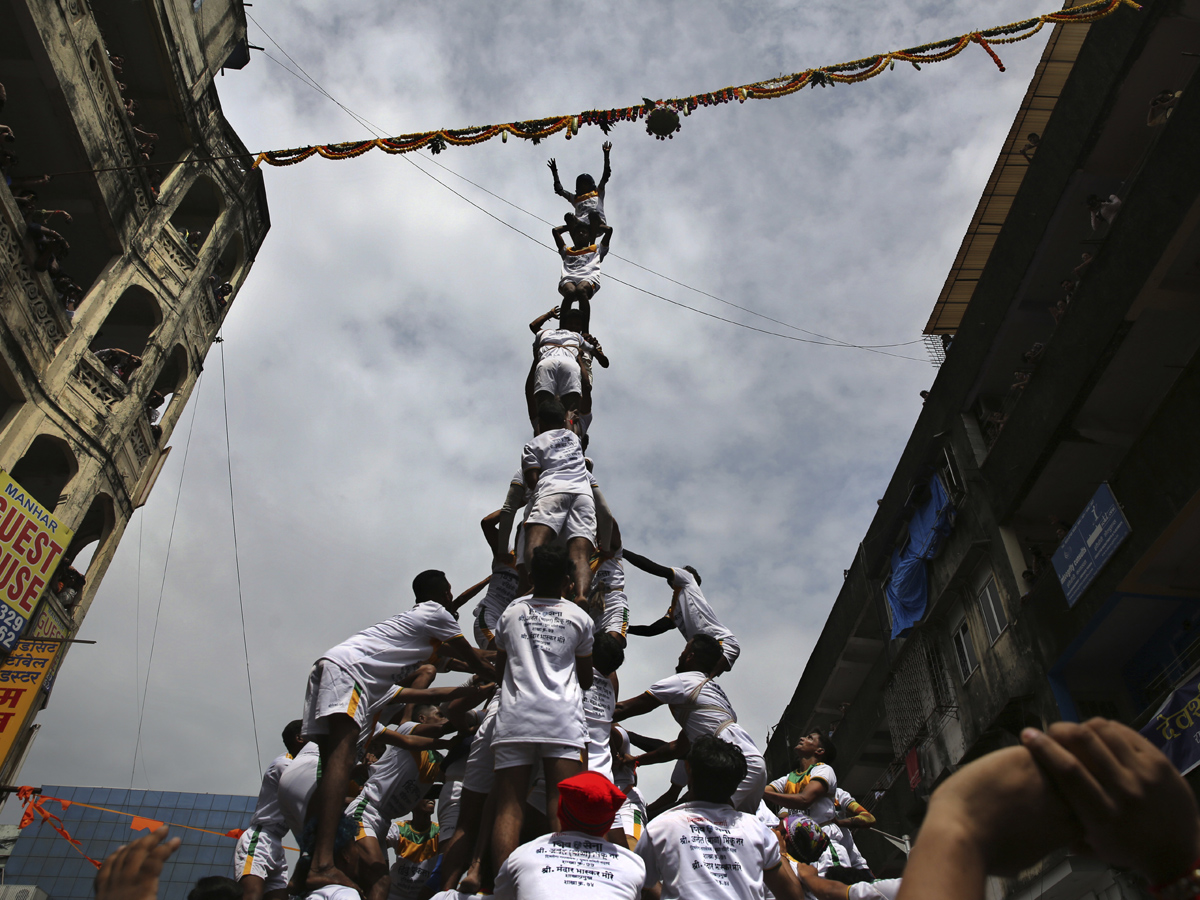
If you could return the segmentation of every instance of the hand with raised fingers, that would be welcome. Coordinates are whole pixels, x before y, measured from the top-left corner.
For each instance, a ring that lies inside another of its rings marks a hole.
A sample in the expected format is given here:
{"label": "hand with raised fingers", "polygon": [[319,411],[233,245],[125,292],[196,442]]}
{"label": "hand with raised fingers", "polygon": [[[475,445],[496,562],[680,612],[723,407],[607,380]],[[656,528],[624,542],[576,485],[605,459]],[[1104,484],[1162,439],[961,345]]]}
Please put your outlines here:
{"label": "hand with raised fingers", "polygon": [[166,860],[180,845],[181,841],[178,837],[167,840],[168,827],[162,827],[117,850],[104,861],[95,879],[95,900],[156,900],[159,878]]}
{"label": "hand with raised fingers", "polygon": [[1084,841],[1091,852],[1112,865],[1138,867],[1155,885],[1181,877],[1200,856],[1200,819],[1192,790],[1167,758],[1143,736],[1119,722],[1096,718],[1082,724],[1065,722],[1053,723],[1044,733],[1031,728],[1022,732],[1021,742],[1034,756],[1083,827]]}

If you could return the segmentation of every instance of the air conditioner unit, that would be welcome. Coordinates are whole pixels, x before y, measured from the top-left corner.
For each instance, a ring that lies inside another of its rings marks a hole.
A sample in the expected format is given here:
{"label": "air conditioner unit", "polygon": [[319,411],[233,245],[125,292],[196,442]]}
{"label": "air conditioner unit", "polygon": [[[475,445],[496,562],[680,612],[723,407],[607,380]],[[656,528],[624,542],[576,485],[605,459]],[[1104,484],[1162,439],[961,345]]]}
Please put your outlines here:
{"label": "air conditioner unit", "polygon": [[5,884],[0,886],[0,900],[50,900],[47,892],[34,885]]}

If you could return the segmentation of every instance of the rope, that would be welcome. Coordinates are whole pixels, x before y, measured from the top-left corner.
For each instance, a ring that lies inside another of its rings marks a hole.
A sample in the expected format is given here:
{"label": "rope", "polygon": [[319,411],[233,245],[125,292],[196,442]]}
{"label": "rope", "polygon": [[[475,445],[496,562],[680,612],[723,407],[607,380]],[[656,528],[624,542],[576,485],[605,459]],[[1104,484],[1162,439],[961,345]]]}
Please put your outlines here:
{"label": "rope", "polygon": [[202,372],[196,383],[196,397],[188,433],[177,491],[175,506],[169,536],[156,611],[146,675],[143,687],[133,761],[131,768],[130,788],[132,788],[136,769],[136,765],[143,725],[145,708],[160,616],[162,602],[181,494],[182,485],[194,430],[194,422],[198,408],[199,389],[202,382]]}
{"label": "rope", "polygon": [[[751,99],[776,99],[809,87],[859,83],[893,69],[897,60],[917,67],[954,58],[973,43],[983,48],[1002,73],[1006,69],[991,45],[1013,43],[1034,37],[1047,23],[1067,25],[1090,24],[1115,13],[1121,6],[1142,9],[1134,0],[1094,0],[1083,5],[918,46],[806,70],[797,73],[683,97],[644,102],[629,107],[604,110],[592,109],[573,114],[456,129],[441,129],[359,141],[348,141],[258,152],[252,165],[291,166],[315,156],[333,160],[354,159],[376,148],[390,154],[404,154],[426,148],[436,155],[448,146],[470,146],[500,136],[503,143],[512,135],[535,143],[562,131],[569,140],[584,125],[598,125],[606,134],[617,122],[647,120],[647,131],[660,139],[679,129],[679,115],[688,116],[698,108]],[[363,125],[369,125],[320,87],[279,44],[268,36],[311,82]]]}
{"label": "rope", "polygon": [[261,753],[254,704],[243,597],[242,580],[240,574],[240,558],[238,544],[232,474],[224,351],[224,340],[220,344],[222,384],[222,396],[227,454],[227,467],[230,495],[232,530],[235,555],[235,568],[237,579],[239,607],[250,708],[256,751],[256,760],[259,778],[262,778]]}
{"label": "rope", "polygon": [[[99,868],[101,864],[82,851],[80,841],[72,837],[62,826],[61,818],[51,813],[42,806],[43,802],[52,801],[58,803],[64,812],[72,805],[106,812],[133,819],[131,829],[136,831],[145,829],[154,830],[165,825],[171,828],[179,828],[237,840],[248,829],[235,829],[225,832],[153,819],[129,812],[46,795],[37,798],[38,789],[31,786],[23,786],[18,789],[17,796],[25,805],[26,809],[19,826],[22,829],[32,823],[35,812],[41,815],[43,820],[75,847],[78,852]],[[284,845],[284,849],[299,852],[299,848]]]}

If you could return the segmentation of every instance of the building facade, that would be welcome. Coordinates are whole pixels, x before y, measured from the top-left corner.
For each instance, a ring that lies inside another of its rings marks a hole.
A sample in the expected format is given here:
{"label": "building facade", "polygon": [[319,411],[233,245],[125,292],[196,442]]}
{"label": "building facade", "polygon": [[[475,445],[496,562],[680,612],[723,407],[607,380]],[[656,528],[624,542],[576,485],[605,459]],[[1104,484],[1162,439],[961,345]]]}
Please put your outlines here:
{"label": "building facade", "polygon": [[[5,93],[0,119],[16,139],[0,147],[0,349],[0,468],[74,535],[24,634],[62,643],[40,688],[44,693],[86,614],[133,511],[144,502],[168,450],[167,444],[201,370],[206,355],[270,225],[262,177],[221,111],[214,79],[227,68],[241,68],[249,58],[242,0],[149,0],[137,3],[99,3],[86,0],[0,0],[0,81]],[[0,783],[12,783],[35,732],[37,703],[23,721],[5,721]]]}
{"label": "building facade", "polygon": [[160,823],[178,826],[170,829],[170,836],[182,838],[182,845],[165,861],[159,881],[159,900],[184,900],[200,878],[215,875],[231,877],[236,839],[226,834],[246,827],[258,801],[254,796],[223,795],[46,785],[42,789],[42,798],[60,798],[70,804],[64,809],[53,800],[43,800],[47,811],[61,818],[61,827],[79,843],[78,850],[41,819],[23,829],[4,867],[6,885],[36,887],[52,900],[92,900],[96,869],[89,859],[100,861]]}
{"label": "building facade", "polygon": [[[774,776],[791,769],[790,747],[805,732],[833,731],[840,784],[874,810],[880,830],[899,838],[917,833],[932,789],[960,766],[986,752],[1016,743],[1022,727],[1101,715],[1152,731],[1165,698],[1200,681],[1200,424],[1200,95],[1190,85],[1200,58],[1200,3],[1159,0],[1089,26],[1060,27],[1051,36],[926,330],[945,354],[929,395],[766,755]],[[995,897],[1134,897],[1142,890],[1131,877],[1062,852],[1020,878],[992,883]],[[875,832],[859,841],[877,873],[901,870],[905,851]]]}

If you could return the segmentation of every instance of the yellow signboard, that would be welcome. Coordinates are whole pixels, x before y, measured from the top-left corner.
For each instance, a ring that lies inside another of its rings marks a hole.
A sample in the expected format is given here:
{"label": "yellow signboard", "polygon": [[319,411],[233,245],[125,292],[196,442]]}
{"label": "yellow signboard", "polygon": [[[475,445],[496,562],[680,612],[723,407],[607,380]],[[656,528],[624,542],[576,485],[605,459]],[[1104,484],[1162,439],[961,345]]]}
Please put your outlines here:
{"label": "yellow signboard", "polygon": [[0,649],[10,649],[34,612],[37,603],[60,562],[73,536],[73,531],[66,527],[6,473],[0,471],[0,601]]}
{"label": "yellow signboard", "polygon": [[57,640],[29,640],[19,642],[0,666],[0,758],[6,759],[23,724],[33,709],[39,707],[43,686],[48,675],[52,671],[54,658],[63,644]]}

